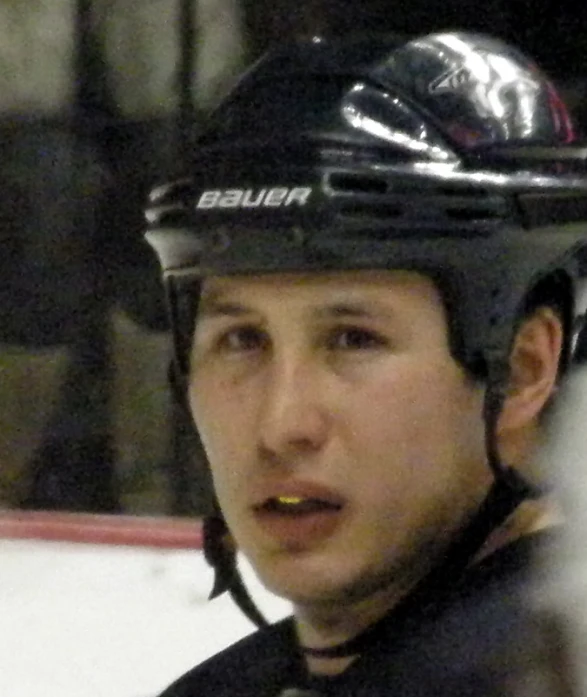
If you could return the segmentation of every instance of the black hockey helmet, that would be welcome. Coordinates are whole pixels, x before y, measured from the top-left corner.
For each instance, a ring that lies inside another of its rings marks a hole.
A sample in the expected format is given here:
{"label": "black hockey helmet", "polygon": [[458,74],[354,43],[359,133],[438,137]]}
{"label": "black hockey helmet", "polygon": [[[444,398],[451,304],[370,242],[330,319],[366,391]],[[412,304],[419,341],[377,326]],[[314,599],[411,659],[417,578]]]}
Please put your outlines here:
{"label": "black hockey helmet", "polygon": [[[587,270],[587,200],[586,151],[579,147],[566,108],[552,85],[530,60],[500,41],[471,33],[440,33],[405,42],[396,38],[316,39],[284,47],[261,60],[243,78],[213,116],[210,128],[197,142],[188,178],[155,189],[149,202],[147,239],[159,255],[168,293],[179,376],[188,374],[189,351],[200,281],[208,275],[363,269],[412,269],[436,279],[448,306],[453,355],[474,375],[487,380],[485,419],[489,460],[497,481],[482,510],[448,558],[443,573],[465,564],[486,537],[534,489],[499,461],[493,434],[508,369],[508,359],[517,323],[530,291],[546,279],[555,279],[564,296],[563,308],[569,328],[574,282]],[[218,543],[222,529],[209,525],[208,555],[221,572],[230,566]],[[234,590],[234,572],[220,584]]]}

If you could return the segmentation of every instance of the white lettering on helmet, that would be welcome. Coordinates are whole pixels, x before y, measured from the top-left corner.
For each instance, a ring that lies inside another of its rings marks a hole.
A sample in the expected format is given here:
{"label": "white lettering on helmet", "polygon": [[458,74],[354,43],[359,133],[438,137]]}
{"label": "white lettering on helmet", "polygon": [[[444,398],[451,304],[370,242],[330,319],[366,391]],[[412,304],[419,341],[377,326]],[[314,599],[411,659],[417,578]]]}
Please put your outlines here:
{"label": "white lettering on helmet", "polygon": [[303,206],[307,204],[312,191],[312,187],[271,187],[273,188],[209,190],[202,192],[196,205],[196,209],[214,209],[219,208],[228,209],[268,207],[272,208],[287,207],[294,205]]}
{"label": "white lettering on helmet", "polygon": [[267,189],[261,189],[256,192],[250,189],[249,189],[244,192],[241,205],[245,208],[254,208],[259,207],[262,203],[267,192]]}
{"label": "white lettering on helmet", "polygon": [[238,189],[228,189],[230,190],[223,191],[218,199],[217,206],[221,208],[236,208],[240,205],[243,195],[243,191]]}
{"label": "white lettering on helmet", "polygon": [[269,190],[265,198],[264,205],[268,207],[278,207],[282,206],[287,197],[289,190],[286,188],[276,188]]}
{"label": "white lettering on helmet", "polygon": [[220,191],[205,191],[201,195],[196,208],[216,208],[218,199],[221,193]]}
{"label": "white lettering on helmet", "polygon": [[308,187],[297,187],[289,190],[289,192],[285,201],[285,206],[288,206],[294,203],[296,203],[301,206],[305,206],[312,192],[312,189]]}

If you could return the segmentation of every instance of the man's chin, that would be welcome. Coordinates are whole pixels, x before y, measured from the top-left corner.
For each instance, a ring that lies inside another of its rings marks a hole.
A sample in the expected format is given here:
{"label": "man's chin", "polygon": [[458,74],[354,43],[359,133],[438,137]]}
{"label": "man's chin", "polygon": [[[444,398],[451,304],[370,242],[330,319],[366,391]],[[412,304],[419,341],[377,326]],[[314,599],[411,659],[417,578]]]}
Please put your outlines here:
{"label": "man's chin", "polygon": [[331,566],[311,571],[299,569],[283,573],[276,573],[276,569],[266,570],[257,574],[265,587],[274,594],[283,598],[298,608],[319,608],[326,609],[352,605],[367,600],[371,595],[379,593],[389,587],[392,581],[388,576],[376,575],[371,576],[358,573],[333,573]]}
{"label": "man's chin", "polygon": [[319,604],[326,604],[338,602],[345,597],[345,589],[347,585],[342,577],[336,574],[326,565],[315,564],[313,569],[302,563],[297,564],[293,563],[282,563],[264,564],[255,566],[256,573],[263,585],[271,592],[296,605]]}

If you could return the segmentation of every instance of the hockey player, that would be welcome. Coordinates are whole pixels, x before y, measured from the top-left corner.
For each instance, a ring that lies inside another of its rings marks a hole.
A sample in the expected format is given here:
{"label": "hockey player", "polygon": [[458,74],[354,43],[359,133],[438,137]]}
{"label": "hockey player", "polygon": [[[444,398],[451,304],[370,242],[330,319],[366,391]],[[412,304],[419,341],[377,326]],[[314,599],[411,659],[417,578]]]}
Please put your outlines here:
{"label": "hockey player", "polygon": [[[218,512],[205,523],[206,554],[216,571],[215,593],[228,591],[261,629],[178,680],[164,697],[273,697],[298,694],[393,696],[506,694],[526,679],[517,649],[533,635],[521,599],[533,550],[544,543],[559,514],[532,467],[550,404],[572,356],[574,295],[587,258],[587,187],[570,120],[553,87],[530,61],[498,40],[462,33],[444,33],[400,43],[395,39],[315,40],[278,50],[254,66],[216,113],[209,131],[198,141],[190,178],[160,188],[152,194],[147,237],[161,260],[169,298],[176,357],[175,381],[186,396],[212,472]],[[292,601],[293,617],[268,627],[251,602],[235,567],[235,548],[244,552],[268,589]]]}

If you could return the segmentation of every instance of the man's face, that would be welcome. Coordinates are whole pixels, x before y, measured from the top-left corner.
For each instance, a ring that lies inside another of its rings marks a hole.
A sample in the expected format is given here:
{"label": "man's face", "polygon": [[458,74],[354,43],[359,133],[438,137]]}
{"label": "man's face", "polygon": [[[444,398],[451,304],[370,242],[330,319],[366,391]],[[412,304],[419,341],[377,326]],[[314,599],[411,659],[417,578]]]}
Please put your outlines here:
{"label": "man's face", "polygon": [[236,541],[269,588],[297,604],[336,603],[361,599],[388,586],[406,590],[426,569],[483,498],[492,478],[485,463],[481,387],[473,385],[449,353],[445,310],[433,282],[415,273],[366,271],[312,275],[290,274],[213,278],[204,283],[192,353],[190,398],[193,414],[208,457],[219,502]]}

